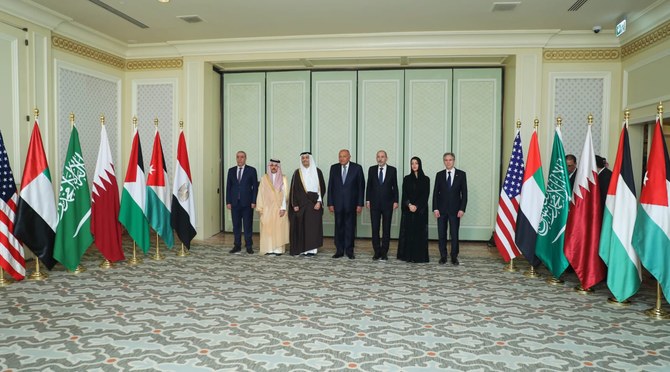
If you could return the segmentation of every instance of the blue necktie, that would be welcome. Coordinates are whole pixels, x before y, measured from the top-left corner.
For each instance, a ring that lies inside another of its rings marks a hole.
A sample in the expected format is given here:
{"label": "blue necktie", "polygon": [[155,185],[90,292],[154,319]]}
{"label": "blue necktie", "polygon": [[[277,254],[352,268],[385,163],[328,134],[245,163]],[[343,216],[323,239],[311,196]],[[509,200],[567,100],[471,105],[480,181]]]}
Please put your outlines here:
{"label": "blue necktie", "polygon": [[451,189],[452,184],[451,171],[447,171],[447,189]]}
{"label": "blue necktie", "polygon": [[378,181],[379,179],[379,184],[382,185],[384,180],[383,173],[383,169],[385,168],[381,167],[379,169],[379,174]]}

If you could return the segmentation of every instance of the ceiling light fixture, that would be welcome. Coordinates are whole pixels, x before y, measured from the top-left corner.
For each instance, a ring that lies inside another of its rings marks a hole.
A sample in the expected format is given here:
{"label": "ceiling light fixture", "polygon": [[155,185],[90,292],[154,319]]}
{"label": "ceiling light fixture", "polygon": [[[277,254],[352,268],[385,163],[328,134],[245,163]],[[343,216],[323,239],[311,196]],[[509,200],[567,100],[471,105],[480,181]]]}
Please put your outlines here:
{"label": "ceiling light fixture", "polygon": [[169,0],[158,0],[158,2],[163,3],[168,3],[171,1]]}

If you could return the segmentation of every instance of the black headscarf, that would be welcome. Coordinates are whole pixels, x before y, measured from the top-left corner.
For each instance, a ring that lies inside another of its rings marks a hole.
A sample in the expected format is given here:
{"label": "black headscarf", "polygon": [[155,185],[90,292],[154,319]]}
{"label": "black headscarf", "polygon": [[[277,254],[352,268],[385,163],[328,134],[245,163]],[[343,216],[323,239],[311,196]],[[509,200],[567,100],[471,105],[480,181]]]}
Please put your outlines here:
{"label": "black headscarf", "polygon": [[412,160],[417,160],[418,164],[418,175],[415,177],[417,178],[421,178],[424,176],[425,176],[422,166],[422,162],[420,158],[415,156],[410,159],[410,175],[414,175],[414,173],[411,167]]}

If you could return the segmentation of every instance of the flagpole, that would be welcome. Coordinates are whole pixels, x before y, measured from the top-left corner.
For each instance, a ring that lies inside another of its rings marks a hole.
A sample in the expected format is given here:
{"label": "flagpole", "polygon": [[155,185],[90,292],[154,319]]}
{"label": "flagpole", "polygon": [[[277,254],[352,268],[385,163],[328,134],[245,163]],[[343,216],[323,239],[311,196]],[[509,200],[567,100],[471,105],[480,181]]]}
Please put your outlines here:
{"label": "flagpole", "polygon": [[[134,239],[133,238],[133,243],[132,258],[127,261],[128,265],[134,266],[139,264],[143,262],[142,258],[141,257],[137,257],[136,252],[136,243]],[[137,128],[137,124],[138,120],[137,117],[133,117],[132,121],[133,123],[133,129],[136,130]]]}
{"label": "flagpole", "polygon": [[[177,253],[176,251],[176,256],[181,257],[185,257],[189,255],[189,252],[186,250],[184,245],[182,241],[180,250]],[[184,123],[183,120],[180,120],[179,125],[180,131],[184,131],[183,130]]]}
{"label": "flagpole", "polygon": [[[511,258],[508,264],[503,267],[503,271],[508,272],[518,272],[519,270],[514,265],[514,258]],[[515,127],[516,127],[515,131],[521,128],[521,121],[518,119],[517,119]]]}
{"label": "flagpole", "polygon": [[[530,267],[528,270],[523,273],[523,275],[529,278],[538,278],[542,276],[536,271],[536,270],[534,266],[529,261]],[[539,125],[539,119],[536,117],[533,122],[533,127],[535,132],[536,131],[537,132]]]}
{"label": "flagpole", "polygon": [[[657,319],[670,319],[670,314],[666,311],[661,308],[662,298],[663,297],[660,283],[657,279],[657,288],[656,303],[654,308],[649,309],[644,312],[649,317]],[[657,105],[657,110],[659,118],[659,123],[662,129],[663,125],[663,105],[660,101],[658,107]]]}
{"label": "flagpole", "polygon": [[[153,260],[157,260],[157,261],[166,259],[165,258],[165,256],[160,252],[159,243],[159,235],[157,230],[156,233],[156,250],[155,254],[151,257]],[[159,122],[157,118],[154,119],[154,124],[157,132],[158,129],[158,124]],[[161,170],[156,170],[159,171]]]}
{"label": "flagpole", "polygon": [[[104,257],[104,255],[103,254],[103,259],[101,263],[98,266],[103,269],[109,269],[114,267],[114,265],[111,261]],[[104,114],[101,114],[100,119],[101,126],[104,127],[105,123],[105,119]]]}
{"label": "flagpole", "polygon": [[[80,263],[76,268],[75,270],[71,271],[73,274],[78,275],[88,270],[82,265]],[[75,123],[75,117],[74,113],[71,112],[69,116],[69,120],[71,125],[71,132],[74,127]]]}
{"label": "flagpole", "polygon": [[[564,284],[564,281],[559,278],[556,278],[552,276],[551,276],[546,279],[546,283],[547,283],[551,285],[559,285]],[[559,115],[556,119],[556,125],[559,129],[562,125],[562,119]]]}

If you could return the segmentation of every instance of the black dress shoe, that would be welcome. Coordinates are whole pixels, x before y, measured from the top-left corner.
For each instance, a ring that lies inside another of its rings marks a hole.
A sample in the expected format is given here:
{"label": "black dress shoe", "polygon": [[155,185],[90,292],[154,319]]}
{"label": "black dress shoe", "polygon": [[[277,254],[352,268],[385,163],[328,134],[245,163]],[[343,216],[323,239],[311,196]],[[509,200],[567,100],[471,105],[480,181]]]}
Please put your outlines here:
{"label": "black dress shoe", "polygon": [[346,256],[350,259],[355,259],[355,255],[353,254],[349,255]]}
{"label": "black dress shoe", "polygon": [[253,254],[254,252],[252,248],[248,247],[247,249],[246,247],[246,252],[249,254]]}
{"label": "black dress shoe", "polygon": [[333,255],[332,258],[339,258],[343,257],[343,254],[339,254],[337,253]]}
{"label": "black dress shoe", "polygon": [[389,260],[388,259],[387,255],[384,255],[380,257],[380,260],[385,261]]}
{"label": "black dress shoe", "polygon": [[457,266],[459,265],[459,260],[456,258],[452,258],[451,261],[452,265]]}
{"label": "black dress shoe", "polygon": [[447,258],[445,257],[441,257],[439,261],[439,264],[443,265],[444,264],[447,262]]}
{"label": "black dress shoe", "polygon": [[380,256],[376,254],[375,254],[372,259],[375,260],[375,261],[380,259]]}
{"label": "black dress shoe", "polygon": [[241,252],[241,248],[237,247],[235,247],[228,252],[231,254],[237,254]]}

